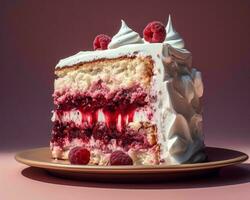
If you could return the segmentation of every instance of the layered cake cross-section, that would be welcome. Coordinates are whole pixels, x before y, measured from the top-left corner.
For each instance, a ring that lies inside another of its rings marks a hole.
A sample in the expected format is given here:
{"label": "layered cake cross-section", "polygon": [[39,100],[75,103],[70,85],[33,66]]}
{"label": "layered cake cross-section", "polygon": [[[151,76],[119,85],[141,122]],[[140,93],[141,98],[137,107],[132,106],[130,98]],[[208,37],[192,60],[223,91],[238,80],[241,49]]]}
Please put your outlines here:
{"label": "layered cake cross-section", "polygon": [[50,145],[53,159],[70,159],[72,154],[79,148],[83,149],[88,158],[84,164],[95,165],[151,165],[188,163],[199,162],[205,159],[202,129],[202,107],[200,101],[203,91],[203,86],[200,72],[192,67],[192,57],[190,52],[185,49],[183,40],[173,27],[170,16],[166,28],[159,22],[151,22],[144,30],[144,39],[137,33],[131,29],[122,20],[122,25],[119,31],[112,39],[105,35],[100,35],[95,38],[94,45],[95,51],[84,51],[67,58],[60,60],[55,69],[56,76],[53,97],[55,106],[52,119],[53,127]]}

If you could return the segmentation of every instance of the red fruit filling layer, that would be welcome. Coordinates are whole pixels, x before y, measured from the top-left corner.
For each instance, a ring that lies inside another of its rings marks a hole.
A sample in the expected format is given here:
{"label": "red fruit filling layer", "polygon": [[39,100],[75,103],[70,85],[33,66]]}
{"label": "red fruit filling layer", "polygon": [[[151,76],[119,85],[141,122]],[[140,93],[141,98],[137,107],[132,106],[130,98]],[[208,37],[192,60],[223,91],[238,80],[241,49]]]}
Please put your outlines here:
{"label": "red fruit filling layer", "polygon": [[71,122],[63,123],[56,121],[53,128],[51,141],[54,145],[59,146],[62,148],[65,144],[66,139],[67,140],[71,141],[76,138],[82,140],[83,143],[88,143],[91,137],[92,137],[96,140],[102,141],[101,142],[103,150],[107,149],[106,147],[110,142],[110,140],[115,139],[117,145],[121,147],[125,150],[129,150],[131,148],[144,149],[152,147],[147,140],[147,137],[143,129],[136,131],[132,129],[127,126],[121,131],[120,131],[115,128],[108,128],[105,122],[98,122],[93,125],[89,125],[88,123],[84,123],[84,125],[80,127],[76,126],[75,124]]}
{"label": "red fruit filling layer", "polygon": [[136,109],[143,107],[148,104],[147,94],[141,87],[136,85],[132,87],[120,89],[116,91],[111,92],[103,85],[101,81],[98,82],[90,88],[90,90],[80,93],[70,94],[69,92],[59,93],[54,93],[54,102],[56,106],[55,110],[60,119],[63,114],[63,112],[73,110],[71,109],[76,109],[80,111],[82,115],[83,122],[87,122],[92,125],[98,121],[98,114],[100,110],[103,112],[107,126],[112,129],[118,126],[119,130],[123,129],[126,123],[133,121],[134,114]]}
{"label": "red fruit filling layer", "polygon": [[82,125],[81,128],[76,126],[75,123],[71,122],[64,123],[57,121],[55,121],[53,125],[51,142],[56,144],[61,147],[63,147],[65,142],[66,137],[70,142],[71,140],[75,138],[81,139],[84,142],[88,142],[92,134],[92,126],[89,126],[87,122]]}
{"label": "red fruit filling layer", "polygon": [[54,103],[57,110],[69,110],[77,108],[81,108],[85,112],[92,112],[101,108],[105,110],[114,111],[118,109],[122,110],[122,109],[134,106],[135,108],[140,107],[146,105],[146,101],[147,93],[139,86],[135,86],[128,88],[124,88],[111,92],[103,85],[101,81],[92,86],[90,90],[80,93],[71,94],[67,90],[61,93],[57,92],[53,95],[54,99]]}
{"label": "red fruit filling layer", "polygon": [[[67,91],[60,93],[56,92],[53,96],[56,107],[55,110],[57,117],[57,119],[54,123],[51,142],[56,145],[63,147],[66,139],[70,141],[75,138],[77,138],[83,141],[83,143],[88,143],[88,142],[92,136],[96,140],[100,140],[104,147],[108,145],[111,139],[115,139],[117,145],[123,147],[124,149],[128,149],[132,147],[145,148],[151,147],[148,142],[145,133],[141,130],[136,132],[128,127],[128,123],[133,121],[135,110],[143,107],[147,105],[149,100],[148,94],[140,86],[136,85],[132,87],[120,89],[116,91],[109,91],[102,81],[99,81],[88,90],[82,93],[78,93],[72,94]],[[78,126],[73,122],[62,122],[63,113],[72,110],[72,109],[77,110],[81,113],[82,122]],[[104,122],[99,120],[98,116],[101,110],[104,116]],[[148,118],[152,117],[152,115],[148,114]]]}

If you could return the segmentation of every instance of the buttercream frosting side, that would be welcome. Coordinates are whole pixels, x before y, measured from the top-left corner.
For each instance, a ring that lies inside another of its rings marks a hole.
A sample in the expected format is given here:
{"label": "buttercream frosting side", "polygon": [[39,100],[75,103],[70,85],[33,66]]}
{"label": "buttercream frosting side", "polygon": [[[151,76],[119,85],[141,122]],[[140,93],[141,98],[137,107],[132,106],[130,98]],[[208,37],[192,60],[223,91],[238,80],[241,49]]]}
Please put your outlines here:
{"label": "buttercream frosting side", "polygon": [[178,53],[178,58],[184,58],[181,60],[187,62],[179,62],[180,60],[176,59],[176,55],[173,54],[172,47],[167,44],[156,46],[154,48],[155,52],[152,52],[152,57],[155,63],[152,92],[157,95],[157,101],[154,105],[154,117],[152,120],[157,124],[159,141],[161,145],[161,159],[165,160],[167,164],[177,164],[189,162],[200,161],[205,160],[205,154],[201,151],[204,147],[202,128],[202,111],[199,99],[203,87],[200,74],[196,69],[191,69],[187,58],[191,55],[187,52]]}

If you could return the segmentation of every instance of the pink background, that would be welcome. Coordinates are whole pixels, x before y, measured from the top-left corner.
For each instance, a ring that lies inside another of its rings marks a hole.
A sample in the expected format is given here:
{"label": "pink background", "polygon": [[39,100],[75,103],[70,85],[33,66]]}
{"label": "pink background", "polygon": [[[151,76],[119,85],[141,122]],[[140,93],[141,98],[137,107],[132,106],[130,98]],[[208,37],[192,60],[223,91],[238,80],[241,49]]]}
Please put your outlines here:
{"label": "pink background", "polygon": [[[175,197],[179,199],[184,197],[203,196],[204,192],[217,197],[223,194],[228,199],[232,199],[239,194],[246,197],[248,183],[250,179],[245,173],[249,174],[249,164],[242,165],[243,173],[240,177],[238,182],[229,174],[242,172],[238,170],[228,171],[223,179],[216,179],[209,182],[198,182],[196,187],[191,187],[196,183],[190,182],[188,186],[159,186],[152,189],[143,187],[147,190],[134,190],[130,187],[109,186],[79,185],[84,187],[67,186],[48,183],[44,183],[42,174],[39,182],[25,178],[20,172],[25,166],[17,165],[13,158],[13,154],[7,153],[21,149],[48,145],[51,125],[50,120],[52,107],[53,75],[54,67],[60,58],[69,56],[79,51],[92,49],[92,42],[95,35],[102,33],[112,36],[117,32],[120,26],[120,19],[124,19],[130,27],[140,33],[149,21],[158,20],[166,23],[168,14],[171,13],[175,29],[185,38],[186,46],[193,54],[193,64],[202,71],[205,85],[204,106],[204,130],[207,145],[234,148],[250,152],[250,111],[249,107],[250,97],[249,87],[250,71],[250,0],[238,0],[232,1],[224,0],[208,1],[192,0],[188,1],[172,0],[162,0],[142,1],[128,0],[120,1],[74,0],[70,1],[60,0],[49,1],[15,0],[0,0],[0,50],[1,62],[0,71],[1,77],[0,81],[1,87],[0,108],[1,112],[0,151],[2,165],[6,171],[3,174],[0,195],[6,195],[4,199],[14,199],[15,192],[7,193],[5,187],[14,185],[16,193],[20,192],[28,199],[25,189],[34,188],[30,193],[39,195],[39,187],[44,194],[47,190],[53,193],[52,197],[58,198],[64,188],[70,193],[83,198],[81,191],[89,195],[93,194],[105,197],[112,196],[118,198],[127,194],[130,198],[144,194],[145,199]],[[242,184],[239,188],[234,185]],[[157,193],[158,189],[163,193]]]}

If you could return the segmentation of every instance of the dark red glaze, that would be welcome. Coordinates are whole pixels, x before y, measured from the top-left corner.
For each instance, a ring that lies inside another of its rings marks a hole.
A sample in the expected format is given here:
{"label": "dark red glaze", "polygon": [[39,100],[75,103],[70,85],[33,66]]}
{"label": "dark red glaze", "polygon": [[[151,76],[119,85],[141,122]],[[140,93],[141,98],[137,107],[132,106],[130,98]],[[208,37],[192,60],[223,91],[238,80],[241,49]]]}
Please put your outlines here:
{"label": "dark red glaze", "polygon": [[71,164],[85,165],[89,163],[90,159],[90,154],[89,150],[85,149],[87,148],[80,147],[76,147],[72,149],[71,149],[69,153],[69,160]]}
{"label": "dark red glaze", "polygon": [[110,165],[133,165],[133,161],[130,156],[122,151],[115,151],[111,154],[110,159]]}

